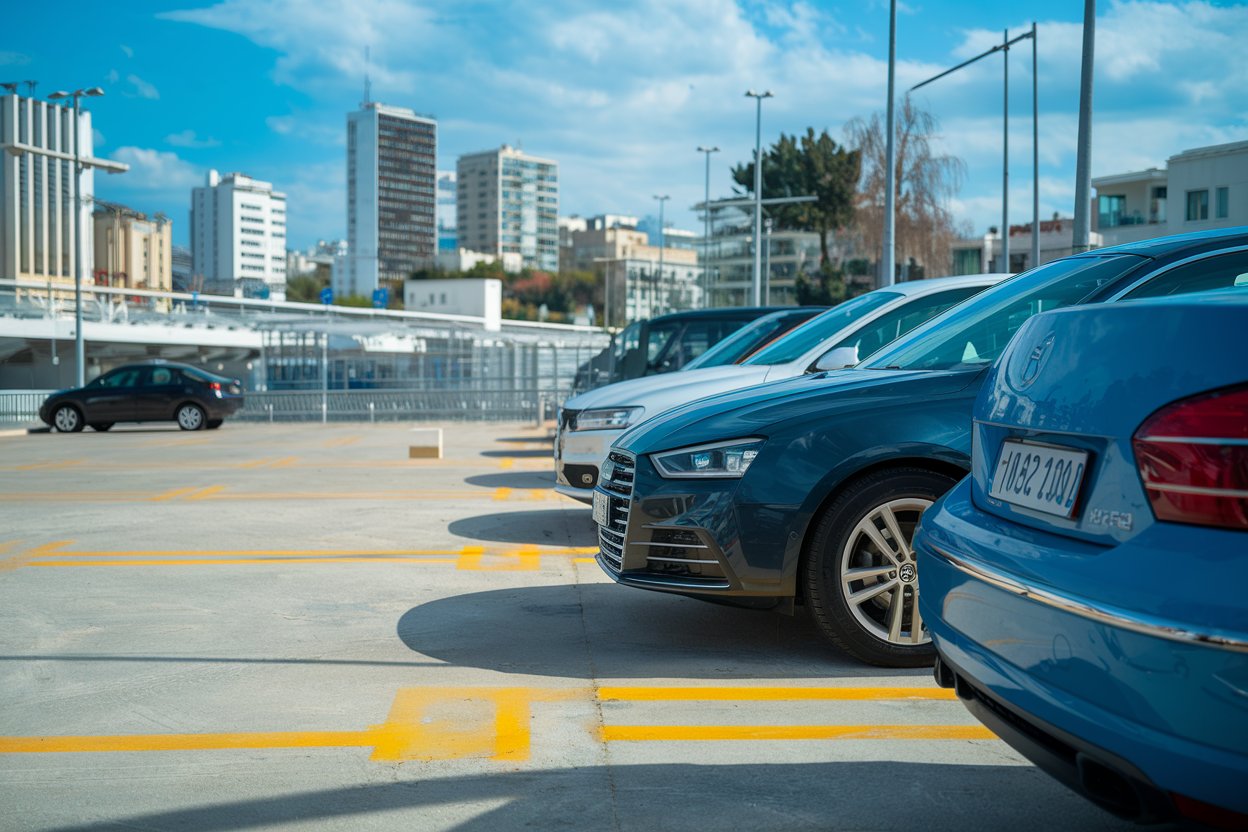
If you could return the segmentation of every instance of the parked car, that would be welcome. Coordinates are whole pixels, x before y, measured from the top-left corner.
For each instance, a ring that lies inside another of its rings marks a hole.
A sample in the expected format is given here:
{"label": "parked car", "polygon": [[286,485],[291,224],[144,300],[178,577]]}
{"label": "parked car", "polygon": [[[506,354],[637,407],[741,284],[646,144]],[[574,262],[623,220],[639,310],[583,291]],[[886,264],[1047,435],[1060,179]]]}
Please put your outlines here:
{"label": "parked car", "polygon": [[611,444],[626,428],[670,408],[712,395],[764,382],[851,365],[920,324],[1006,277],[990,274],[916,281],[870,292],[839,304],[755,353],[739,364],[687,369],[681,373],[621,382],[570,398],[562,406],[554,451],[557,492],[589,504],[594,486]]}
{"label": "parked car", "polygon": [[991,288],[910,333],[850,370],[814,374],[725,394],[669,411],[624,433],[613,446],[593,498],[600,543],[599,564],[612,579],[629,586],[758,605],[807,605],[823,635],[862,661],[889,666],[918,666],[932,663],[935,653],[918,607],[918,573],[910,541],[921,514],[970,470],[972,406],[989,368],[1024,321],[1036,313],[1060,307],[1234,286],[1248,270],[1248,227],[1160,239],[1096,251],[1048,263]]}
{"label": "parked car", "polygon": [[993,731],[1050,774],[1113,813],[1141,821],[1189,820],[1219,828],[1248,829],[1248,480],[1248,364],[1243,347],[1248,324],[1248,290],[1077,308],[1042,314],[1025,323],[993,368],[975,404],[971,474],[925,513],[913,543],[923,587],[919,608],[939,654],[935,676]]}
{"label": "parked car", "polygon": [[189,365],[166,362],[122,366],[101,375],[83,387],[56,392],[47,398],[40,409],[40,419],[60,432],[78,432],[88,425],[97,431],[106,431],[119,422],[175,421],[182,430],[216,429],[243,405],[242,385],[239,380],[217,375]]}
{"label": "parked car", "polygon": [[575,389],[584,390],[619,381],[678,370],[718,342],[755,319],[783,309],[779,307],[747,307],[743,308],[721,308],[678,312],[632,323],[613,337],[612,344],[579,368],[574,383]]}
{"label": "parked car", "polygon": [[726,337],[681,368],[679,372],[687,372],[694,369],[738,364],[792,330],[827,310],[827,306],[799,306],[786,308],[757,318]]}

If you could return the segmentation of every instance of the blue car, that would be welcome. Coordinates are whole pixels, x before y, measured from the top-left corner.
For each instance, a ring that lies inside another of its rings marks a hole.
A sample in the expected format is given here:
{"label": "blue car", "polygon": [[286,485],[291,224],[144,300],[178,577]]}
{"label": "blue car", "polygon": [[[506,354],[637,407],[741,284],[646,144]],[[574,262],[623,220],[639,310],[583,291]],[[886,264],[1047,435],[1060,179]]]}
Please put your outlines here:
{"label": "blue car", "polygon": [[791,610],[804,604],[829,641],[860,660],[884,666],[930,666],[936,656],[919,607],[919,573],[910,540],[923,512],[971,470],[971,409],[990,367],[1019,327],[1032,315],[1058,307],[1232,287],[1248,269],[1248,229],[1240,228],[1153,240],[1091,252],[1048,263],[989,288],[903,336],[852,369],[818,373],[711,397],[667,411],[625,432],[612,445],[593,496],[600,547],[598,563],[610,578],[624,585],[724,602]]}
{"label": "blue car", "polygon": [[1248,829],[1248,335],[1248,264],[1241,266],[1240,291],[1068,309],[1037,316],[1025,324],[994,366],[974,407],[972,473],[924,515],[914,542],[924,585],[919,607],[938,652],[937,681],[955,691],[977,717],[1036,764],[1111,812],[1142,821],[1182,819],[1218,828]]}

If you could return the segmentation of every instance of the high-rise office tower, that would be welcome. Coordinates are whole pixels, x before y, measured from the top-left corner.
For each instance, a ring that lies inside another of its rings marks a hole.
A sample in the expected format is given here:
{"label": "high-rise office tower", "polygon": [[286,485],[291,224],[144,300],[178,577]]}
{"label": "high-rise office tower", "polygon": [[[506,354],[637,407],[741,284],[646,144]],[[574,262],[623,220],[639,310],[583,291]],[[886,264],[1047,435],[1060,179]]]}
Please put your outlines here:
{"label": "high-rise office tower", "polygon": [[[76,131],[72,107],[12,94],[0,96],[0,144],[8,149],[0,154],[0,279],[21,278],[73,282],[80,257],[85,267],[83,271],[88,280],[92,264],[92,220],[94,172],[88,166],[79,177],[74,177],[73,164],[63,155],[73,155],[76,137],[81,157],[93,157],[93,132],[90,112],[80,111]],[[81,240],[74,241],[75,190],[80,179],[82,191],[79,207]]]}
{"label": "high-rise office tower", "polygon": [[229,293],[242,297],[269,297],[284,298],[286,286],[286,194],[274,191],[271,183],[255,180],[243,173],[229,173],[223,177],[215,170],[209,170],[204,186],[193,188],[190,234],[194,276],[203,279],[203,290],[219,293]]}
{"label": "high-rise office tower", "polygon": [[334,292],[339,295],[369,295],[382,284],[400,282],[433,261],[437,250],[436,193],[437,124],[433,119],[419,115],[410,110],[367,101],[360,110],[347,115],[347,202],[348,252],[334,271]]}
{"label": "high-rise office tower", "polygon": [[500,149],[460,156],[457,164],[458,214],[457,230],[459,247],[496,256],[501,260],[505,254],[519,254],[524,266],[556,272],[559,265],[558,199],[558,166],[556,162],[528,155],[505,144]]}

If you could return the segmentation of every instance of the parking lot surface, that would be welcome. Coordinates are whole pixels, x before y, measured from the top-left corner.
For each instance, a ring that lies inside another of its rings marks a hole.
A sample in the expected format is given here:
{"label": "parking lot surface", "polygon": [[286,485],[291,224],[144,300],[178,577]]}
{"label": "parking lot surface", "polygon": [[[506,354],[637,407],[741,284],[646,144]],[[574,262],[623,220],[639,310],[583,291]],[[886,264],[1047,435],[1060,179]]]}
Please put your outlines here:
{"label": "parking lot surface", "polygon": [[408,426],[227,425],[218,431],[189,433],[163,428],[0,437],[0,828],[518,830],[1133,829],[1068,792],[994,738],[924,671],[887,671],[858,664],[823,645],[808,618],[747,611],[615,586],[592,561],[596,548],[589,508],[554,493],[547,433],[530,425],[444,425],[444,458],[410,459]]}

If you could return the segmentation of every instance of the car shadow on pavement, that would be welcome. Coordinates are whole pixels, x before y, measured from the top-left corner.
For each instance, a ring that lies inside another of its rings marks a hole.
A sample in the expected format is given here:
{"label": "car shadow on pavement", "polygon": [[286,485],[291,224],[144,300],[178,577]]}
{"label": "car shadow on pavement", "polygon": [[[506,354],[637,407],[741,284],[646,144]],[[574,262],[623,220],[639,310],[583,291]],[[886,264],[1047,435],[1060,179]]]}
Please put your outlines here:
{"label": "car shadow on pavement", "polygon": [[581,679],[612,678],[673,678],[740,679],[885,676],[930,677],[930,669],[891,670],[865,666],[838,652],[819,635],[811,619],[801,609],[796,616],[724,606],[674,595],[626,588],[610,583],[569,584],[514,588],[451,596],[417,606],[400,617],[396,633],[407,647],[422,656],[454,665],[508,673]]}
{"label": "car shadow on pavement", "polygon": [[540,458],[551,459],[553,464],[552,450],[548,448],[532,449],[496,450],[481,451],[479,455],[489,458]]}
{"label": "car shadow on pavement", "polygon": [[495,441],[501,443],[528,444],[553,444],[555,437],[551,435],[549,436],[511,437],[504,437],[496,438]]}
{"label": "car shadow on pavement", "polygon": [[589,508],[569,503],[567,508],[529,511],[509,511],[458,519],[448,524],[447,530],[455,536],[475,540],[538,546],[547,545],[583,547],[597,546],[597,532]]}
{"label": "car shadow on pavement", "polygon": [[[966,765],[932,762],[844,761],[815,763],[643,764],[578,767],[432,777],[427,767],[393,768],[393,781],[254,796],[257,786],[249,784],[247,797],[107,818],[99,807],[71,802],[60,807],[61,814],[101,820],[57,827],[62,832],[104,828],[173,829],[195,832],[301,826],[314,818],[317,824],[335,828],[436,828],[459,832],[506,832],[541,829],[704,831],[709,828],[746,829],[756,832],[844,829],[911,829],[929,832],[986,832],[1007,828],[1015,832],[1061,829],[1112,832],[1139,828],[1102,811],[1033,767],[1014,765]],[[141,799],[147,805],[172,802],[185,791],[177,774],[166,777],[160,790]],[[228,781],[213,789],[223,795],[234,785]],[[1173,827],[1151,827],[1159,832]]]}
{"label": "car shadow on pavement", "polygon": [[465,478],[464,482],[471,485],[494,489],[501,488],[524,489],[554,488],[555,480],[555,475],[553,471],[512,471],[508,472],[477,475]]}

